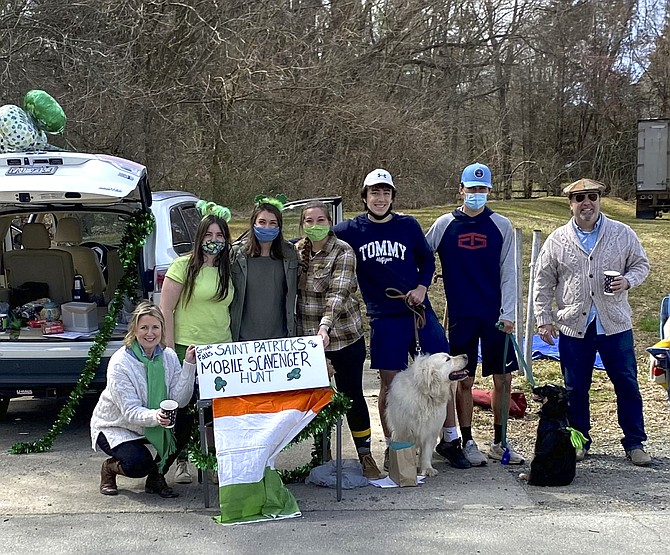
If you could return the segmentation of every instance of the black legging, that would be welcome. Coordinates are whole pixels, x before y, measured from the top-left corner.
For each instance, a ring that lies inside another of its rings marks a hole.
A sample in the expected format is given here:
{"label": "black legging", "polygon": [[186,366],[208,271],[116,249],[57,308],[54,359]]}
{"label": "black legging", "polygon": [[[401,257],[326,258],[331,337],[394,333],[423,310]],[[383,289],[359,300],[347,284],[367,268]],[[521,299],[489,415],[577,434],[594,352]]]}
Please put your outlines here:
{"label": "black legging", "polygon": [[[186,435],[186,442],[177,451],[177,456],[179,460],[188,460],[188,454],[185,448],[187,446],[193,431],[195,420],[194,408],[198,398],[198,386],[195,382],[192,396],[188,404],[184,408],[178,408],[177,419],[182,421],[187,428],[184,432]],[[180,364],[183,365],[188,345],[176,344],[174,349],[178,357]]]}
{"label": "black legging", "polygon": [[[157,465],[158,457],[154,458],[147,446],[148,440],[145,438],[124,442],[111,449],[105,434],[100,432],[97,439],[97,444],[103,452],[119,461],[124,474],[128,477],[135,478],[141,478],[150,474],[156,474],[158,470]],[[164,468],[166,473],[181,450],[187,445],[190,436],[191,424],[188,418],[182,416],[181,408],[176,420],[174,429],[176,448],[175,452],[167,457]]]}
{"label": "black legging", "polygon": [[352,433],[370,431],[370,418],[368,408],[363,392],[363,371],[366,354],[365,340],[362,336],[359,340],[337,351],[326,351],[326,356],[331,362],[335,370],[335,380],[338,390],[352,400],[352,406],[347,415],[347,422]]}

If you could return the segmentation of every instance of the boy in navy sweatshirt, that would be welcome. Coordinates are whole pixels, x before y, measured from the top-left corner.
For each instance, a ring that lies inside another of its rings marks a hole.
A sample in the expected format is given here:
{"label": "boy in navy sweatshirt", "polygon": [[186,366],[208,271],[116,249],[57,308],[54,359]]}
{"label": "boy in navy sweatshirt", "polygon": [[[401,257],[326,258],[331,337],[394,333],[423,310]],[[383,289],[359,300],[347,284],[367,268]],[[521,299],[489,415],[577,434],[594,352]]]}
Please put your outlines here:
{"label": "boy in navy sweatshirt", "polygon": [[[510,220],[486,207],[487,196],[491,188],[491,172],[486,165],[475,163],[466,167],[462,173],[459,191],[464,198],[464,204],[451,213],[439,217],[430,228],[426,236],[429,246],[440,256],[449,322],[449,338],[453,353],[467,354],[470,377],[459,382],[456,396],[458,417],[464,446],[464,454],[473,466],[485,465],[487,461],[472,438],[471,427],[473,406],[472,389],[478,358],[478,346],[481,339],[482,376],[493,375],[494,389],[492,400],[494,416],[494,438],[488,453],[490,458],[500,461],[505,449],[501,446],[503,393],[507,393],[507,407],[510,408],[512,373],[519,368],[514,349],[508,349],[507,359],[503,365],[505,334],[513,332],[516,298],[513,230]],[[511,464],[521,464],[525,460],[508,445]],[[457,431],[445,424],[443,442],[452,438]],[[502,322],[502,331],[496,327],[497,322]]]}
{"label": "boy in navy sweatshirt", "polygon": [[[390,441],[390,431],[385,421],[386,397],[388,389],[397,372],[407,369],[408,356],[414,356],[416,351],[413,313],[402,299],[386,297],[386,288],[395,288],[405,294],[410,305],[424,304],[426,308],[426,324],[419,332],[419,343],[423,353],[449,352],[449,346],[444,329],[438,320],[426,296],[435,268],[434,255],[427,243],[420,225],[413,217],[392,213],[392,204],[396,194],[396,188],[389,172],[379,168],[366,175],[360,195],[368,212],[336,225],[332,231],[352,247],[357,257],[357,276],[361,292],[366,305],[371,327],[370,351],[371,367],[379,370],[381,381],[378,406],[387,446],[383,468],[388,471],[388,445]],[[467,468],[471,465],[464,457],[459,443],[449,450],[447,460],[456,468]],[[448,411],[455,424],[453,409]]]}

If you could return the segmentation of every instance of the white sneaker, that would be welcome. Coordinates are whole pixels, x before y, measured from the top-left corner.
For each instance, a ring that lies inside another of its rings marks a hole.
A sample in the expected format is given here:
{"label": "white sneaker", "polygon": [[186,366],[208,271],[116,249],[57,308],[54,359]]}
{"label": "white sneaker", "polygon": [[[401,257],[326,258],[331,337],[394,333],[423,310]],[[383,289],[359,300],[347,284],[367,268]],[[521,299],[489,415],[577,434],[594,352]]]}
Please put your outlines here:
{"label": "white sneaker", "polygon": [[[502,461],[505,450],[500,443],[495,443],[490,446],[488,455],[490,459],[498,460]],[[507,448],[509,455],[509,459],[506,464],[515,465],[523,464],[525,460],[523,456],[515,452],[508,441]]]}
{"label": "white sneaker", "polygon": [[187,461],[178,461],[175,471],[175,475],[174,482],[180,484],[188,484],[192,483],[192,477],[188,470],[188,465]]}
{"label": "white sneaker", "polygon": [[471,439],[466,442],[463,451],[465,458],[470,462],[472,466],[482,466],[487,464],[487,459],[485,455],[480,451],[475,441]]}

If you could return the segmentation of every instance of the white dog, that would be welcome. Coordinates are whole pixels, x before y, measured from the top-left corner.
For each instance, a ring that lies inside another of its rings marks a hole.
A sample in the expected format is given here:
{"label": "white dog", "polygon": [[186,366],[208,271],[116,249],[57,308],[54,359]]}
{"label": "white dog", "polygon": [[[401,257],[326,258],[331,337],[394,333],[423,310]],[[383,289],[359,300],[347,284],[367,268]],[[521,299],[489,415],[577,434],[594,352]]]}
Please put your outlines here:
{"label": "white dog", "polygon": [[416,358],[406,371],[400,372],[394,378],[387,394],[386,421],[392,433],[393,441],[412,441],[420,450],[419,473],[428,476],[435,476],[438,472],[432,465],[432,454],[441,428],[445,418],[446,405],[453,395],[452,385],[468,376],[466,368],[468,355],[451,356],[445,353],[437,353],[432,355],[422,355]]}

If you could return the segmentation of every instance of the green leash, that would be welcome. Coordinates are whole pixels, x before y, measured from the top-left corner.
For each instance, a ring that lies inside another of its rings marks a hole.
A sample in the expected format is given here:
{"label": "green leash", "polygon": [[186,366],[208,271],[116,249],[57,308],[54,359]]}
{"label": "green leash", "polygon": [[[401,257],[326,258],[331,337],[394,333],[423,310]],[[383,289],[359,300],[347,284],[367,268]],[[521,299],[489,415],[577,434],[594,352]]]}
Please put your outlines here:
{"label": "green leash", "polygon": [[[509,450],[507,446],[507,437],[508,409],[507,403],[508,398],[506,374],[506,364],[508,352],[510,334],[505,333],[506,337],[504,347],[504,351],[502,364],[503,370],[503,394],[502,417],[502,427],[501,446],[505,449],[501,460],[501,464],[508,464],[509,458],[510,457]],[[501,321],[496,324],[497,328],[502,331],[503,325]]]}
{"label": "green leash", "polygon": [[[515,350],[519,362],[524,370],[524,374],[531,387],[535,387],[535,382],[531,370],[525,360],[517,341],[512,333],[505,333],[506,336],[505,341],[502,365],[503,365],[503,395],[502,418],[502,427],[501,446],[505,449],[501,460],[501,464],[508,464],[510,456],[509,450],[507,444],[508,405],[507,379],[505,379],[507,358],[510,340]],[[504,324],[500,321],[496,324],[496,328],[502,331]],[[573,436],[571,431],[571,442]],[[573,430],[579,434],[580,432]]]}
{"label": "green leash", "polygon": [[524,356],[516,339],[514,334],[507,334],[508,338],[507,339],[512,342],[514,348],[517,355],[517,358],[523,369],[526,380],[530,383],[531,387],[535,387],[535,381],[533,376],[532,371],[529,366],[526,362]]}
{"label": "green leash", "polygon": [[579,431],[571,427],[566,428],[570,433],[570,439],[571,443],[575,449],[581,449],[588,441],[586,437]]}

